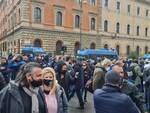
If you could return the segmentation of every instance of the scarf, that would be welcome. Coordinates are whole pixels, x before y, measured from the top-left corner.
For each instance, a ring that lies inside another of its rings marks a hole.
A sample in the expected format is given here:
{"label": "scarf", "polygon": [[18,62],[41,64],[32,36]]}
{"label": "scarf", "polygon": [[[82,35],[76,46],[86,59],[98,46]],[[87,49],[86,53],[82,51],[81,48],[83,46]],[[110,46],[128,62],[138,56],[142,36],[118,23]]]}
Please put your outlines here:
{"label": "scarf", "polygon": [[32,99],[32,113],[39,113],[39,105],[38,98],[37,97],[39,88],[34,88],[36,89],[31,88],[27,89],[26,87],[23,87],[23,89],[27,95],[28,94]]}

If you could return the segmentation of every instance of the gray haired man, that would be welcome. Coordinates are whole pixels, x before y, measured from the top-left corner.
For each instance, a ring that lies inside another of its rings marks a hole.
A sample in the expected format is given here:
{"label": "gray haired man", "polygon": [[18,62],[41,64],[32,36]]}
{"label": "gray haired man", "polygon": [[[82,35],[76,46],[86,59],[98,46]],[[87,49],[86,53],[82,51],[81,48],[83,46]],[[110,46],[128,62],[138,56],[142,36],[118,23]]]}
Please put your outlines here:
{"label": "gray haired man", "polygon": [[42,78],[41,80],[42,74],[42,70],[39,64],[31,62],[22,66],[19,73],[18,74],[15,83],[11,83],[0,92],[0,113],[47,113],[47,109],[42,92],[39,87],[40,86],[42,85]]}

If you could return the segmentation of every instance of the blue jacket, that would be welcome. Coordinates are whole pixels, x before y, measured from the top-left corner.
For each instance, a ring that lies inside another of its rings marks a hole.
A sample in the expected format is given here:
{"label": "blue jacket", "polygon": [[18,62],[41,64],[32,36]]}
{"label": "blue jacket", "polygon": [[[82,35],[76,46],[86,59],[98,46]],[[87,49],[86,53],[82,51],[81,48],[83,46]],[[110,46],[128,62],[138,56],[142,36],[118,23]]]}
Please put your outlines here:
{"label": "blue jacket", "polygon": [[8,68],[9,68],[13,70],[18,71],[21,65],[25,64],[26,63],[22,60],[18,62],[13,61],[15,60],[10,60],[10,62],[8,64]]}
{"label": "blue jacket", "polygon": [[101,89],[97,89],[94,93],[94,104],[96,113],[140,113],[139,109],[136,106],[128,96],[120,92],[120,89],[116,87],[108,86],[103,86],[103,88]]}

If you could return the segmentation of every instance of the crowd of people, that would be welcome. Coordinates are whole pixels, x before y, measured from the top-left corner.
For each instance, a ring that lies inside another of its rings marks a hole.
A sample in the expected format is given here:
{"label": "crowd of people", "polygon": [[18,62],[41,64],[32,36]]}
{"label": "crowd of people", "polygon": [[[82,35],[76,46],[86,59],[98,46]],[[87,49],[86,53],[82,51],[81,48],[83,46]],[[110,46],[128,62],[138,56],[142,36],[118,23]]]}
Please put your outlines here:
{"label": "crowd of people", "polygon": [[7,57],[1,57],[0,70],[0,113],[68,113],[68,103],[74,96],[76,94],[79,101],[79,107],[76,109],[85,109],[85,103],[89,101],[87,97],[88,92],[93,94],[94,107],[96,113],[150,113],[150,60],[138,59],[133,60],[125,59],[111,60],[105,57],[102,57],[97,60],[83,59],[82,61],[68,56],[58,56],[52,57],[39,55],[39,56],[34,57],[31,55],[21,55],[19,54],[13,55],[12,54]]}

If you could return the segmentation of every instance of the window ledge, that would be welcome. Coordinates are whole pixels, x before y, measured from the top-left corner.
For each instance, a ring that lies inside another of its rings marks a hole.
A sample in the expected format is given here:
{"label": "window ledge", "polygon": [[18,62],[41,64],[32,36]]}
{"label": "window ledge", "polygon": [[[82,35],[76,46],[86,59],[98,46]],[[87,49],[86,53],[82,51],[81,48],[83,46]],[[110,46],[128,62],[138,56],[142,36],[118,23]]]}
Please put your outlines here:
{"label": "window ledge", "polygon": [[39,3],[44,4],[43,0],[32,0],[32,2],[36,2]]}
{"label": "window ledge", "polygon": [[60,26],[55,26],[55,29],[60,30],[64,30],[64,27]]}
{"label": "window ledge", "polygon": [[78,32],[80,32],[80,28],[74,28],[73,31]]}
{"label": "window ledge", "polygon": [[90,33],[94,33],[93,34],[97,33],[96,30],[90,30]]}

